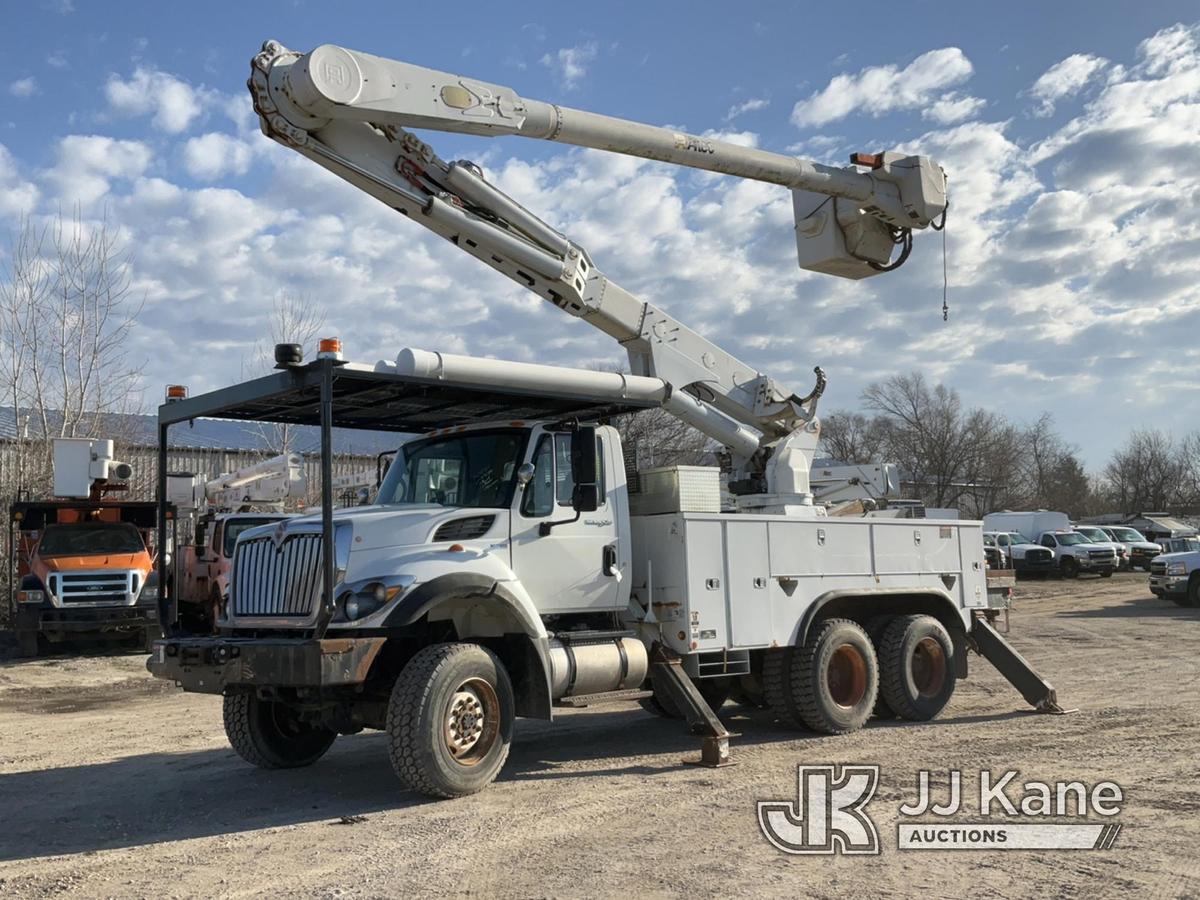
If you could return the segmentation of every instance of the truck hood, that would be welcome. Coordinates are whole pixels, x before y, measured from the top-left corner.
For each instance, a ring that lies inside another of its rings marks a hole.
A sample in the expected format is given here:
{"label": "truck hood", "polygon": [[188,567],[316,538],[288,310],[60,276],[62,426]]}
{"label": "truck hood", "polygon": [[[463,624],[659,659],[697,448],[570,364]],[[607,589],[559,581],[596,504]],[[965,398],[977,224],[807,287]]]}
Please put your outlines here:
{"label": "truck hood", "polygon": [[[508,536],[508,510],[492,508],[464,508],[446,507],[435,504],[408,505],[372,505],[333,510],[334,527],[342,523],[351,523],[353,530],[353,550],[371,550],[429,543],[439,526],[445,523],[467,518],[490,517],[494,520],[486,536]],[[286,528],[289,532],[322,525],[320,512],[287,520]],[[269,533],[280,526],[273,524],[247,531],[245,535]]]}
{"label": "truck hood", "polygon": [[1152,562],[1168,564],[1172,562],[1182,562],[1196,564],[1200,564],[1200,551],[1185,551],[1158,555]]}
{"label": "truck hood", "polygon": [[1151,550],[1161,550],[1161,546],[1156,543],[1147,541],[1133,541],[1124,543],[1132,549]]}
{"label": "truck hood", "polygon": [[112,569],[117,570],[137,569],[145,573],[152,567],[148,554],[142,553],[126,553],[124,554],[67,555],[48,557],[38,557],[37,560],[47,573],[54,572],[68,572],[80,570]]}

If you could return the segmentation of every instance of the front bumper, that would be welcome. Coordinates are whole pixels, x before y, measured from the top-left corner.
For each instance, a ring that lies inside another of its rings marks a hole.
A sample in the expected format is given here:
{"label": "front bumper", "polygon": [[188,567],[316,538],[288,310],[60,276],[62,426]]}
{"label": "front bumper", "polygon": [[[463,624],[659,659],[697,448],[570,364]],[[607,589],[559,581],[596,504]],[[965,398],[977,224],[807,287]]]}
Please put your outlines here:
{"label": "front bumper", "polygon": [[1188,576],[1152,575],[1149,580],[1149,586],[1152,593],[1161,596],[1182,596],[1186,594],[1188,581]]}
{"label": "front bumper", "polygon": [[1115,570],[1119,563],[1118,558],[1112,557],[1101,558],[1081,557],[1071,557],[1081,570],[1091,571],[1104,570]]}
{"label": "front bumper", "polygon": [[1038,559],[1028,560],[1024,557],[1014,558],[1013,567],[1018,574],[1028,574],[1050,572],[1055,569],[1055,562],[1054,557],[1050,556],[1043,559]]}
{"label": "front bumper", "polygon": [[55,635],[115,632],[126,632],[152,627],[158,624],[157,605],[153,602],[129,606],[98,607],[72,606],[56,607],[49,604],[16,604],[14,628],[19,631],[30,631],[51,635]]}
{"label": "front bumper", "polygon": [[153,676],[177,682],[185,691],[220,694],[232,687],[337,687],[364,683],[385,637],[308,639],[278,638],[186,637],[155,641],[147,667]]}

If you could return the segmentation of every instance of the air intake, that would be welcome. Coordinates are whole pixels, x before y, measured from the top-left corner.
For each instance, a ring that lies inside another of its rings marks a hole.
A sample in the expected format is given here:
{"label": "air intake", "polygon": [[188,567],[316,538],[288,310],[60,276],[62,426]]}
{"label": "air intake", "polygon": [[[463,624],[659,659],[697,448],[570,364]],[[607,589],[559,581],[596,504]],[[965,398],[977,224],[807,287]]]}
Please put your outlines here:
{"label": "air intake", "polygon": [[495,520],[495,516],[486,515],[461,518],[446,522],[439,526],[432,537],[432,542],[467,540],[481,537],[491,528]]}

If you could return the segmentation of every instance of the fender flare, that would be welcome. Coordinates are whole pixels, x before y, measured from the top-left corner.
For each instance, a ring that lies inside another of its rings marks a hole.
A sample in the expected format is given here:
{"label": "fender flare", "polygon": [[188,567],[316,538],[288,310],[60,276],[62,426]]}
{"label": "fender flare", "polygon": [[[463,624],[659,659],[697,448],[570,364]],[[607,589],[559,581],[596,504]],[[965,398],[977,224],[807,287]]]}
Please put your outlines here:
{"label": "fender flare", "polygon": [[[794,646],[801,646],[807,639],[810,628],[820,618],[823,611],[843,600],[853,600],[861,616],[862,600],[869,598],[879,598],[879,607],[885,609],[893,603],[899,606],[914,606],[913,600],[926,608],[921,611],[934,616],[946,627],[954,646],[958,677],[966,677],[966,633],[970,626],[963,618],[964,611],[948,592],[932,587],[913,588],[909,587],[868,589],[835,589],[821,595],[811,603],[802,616],[794,640]],[[911,610],[899,609],[900,614]]]}
{"label": "fender flare", "polygon": [[446,600],[475,599],[500,605],[516,619],[533,652],[542,676],[527,696],[527,714],[539,718],[552,719],[552,671],[549,650],[549,640],[538,614],[528,603],[499,580],[479,573],[449,573],[420,584],[400,600],[383,622],[383,628],[397,628],[413,624]]}

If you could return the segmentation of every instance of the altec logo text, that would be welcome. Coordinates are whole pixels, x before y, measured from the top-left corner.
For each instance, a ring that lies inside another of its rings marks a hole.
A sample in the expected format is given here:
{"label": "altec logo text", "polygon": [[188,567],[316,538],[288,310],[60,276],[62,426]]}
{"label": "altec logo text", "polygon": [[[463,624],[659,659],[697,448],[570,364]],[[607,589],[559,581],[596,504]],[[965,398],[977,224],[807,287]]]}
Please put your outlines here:
{"label": "altec logo text", "polygon": [[[999,849],[1109,849],[1113,844],[1122,826],[1111,819],[1119,814],[1125,796],[1119,785],[1106,781],[1089,786],[1081,781],[1017,782],[1018,772],[1009,771],[996,775],[986,769],[977,776],[979,821],[948,820],[963,812],[964,782],[962,771],[952,770],[937,780],[930,771],[917,772],[915,799],[900,804],[896,847],[901,850],[946,849],[990,850]],[[788,854],[879,854],[881,847],[878,830],[867,810],[879,784],[880,768],[874,765],[798,766],[797,800],[759,801],[758,821],[764,835],[775,847]],[[934,791],[935,783],[944,784],[944,791]],[[919,816],[924,821],[904,821]]]}

